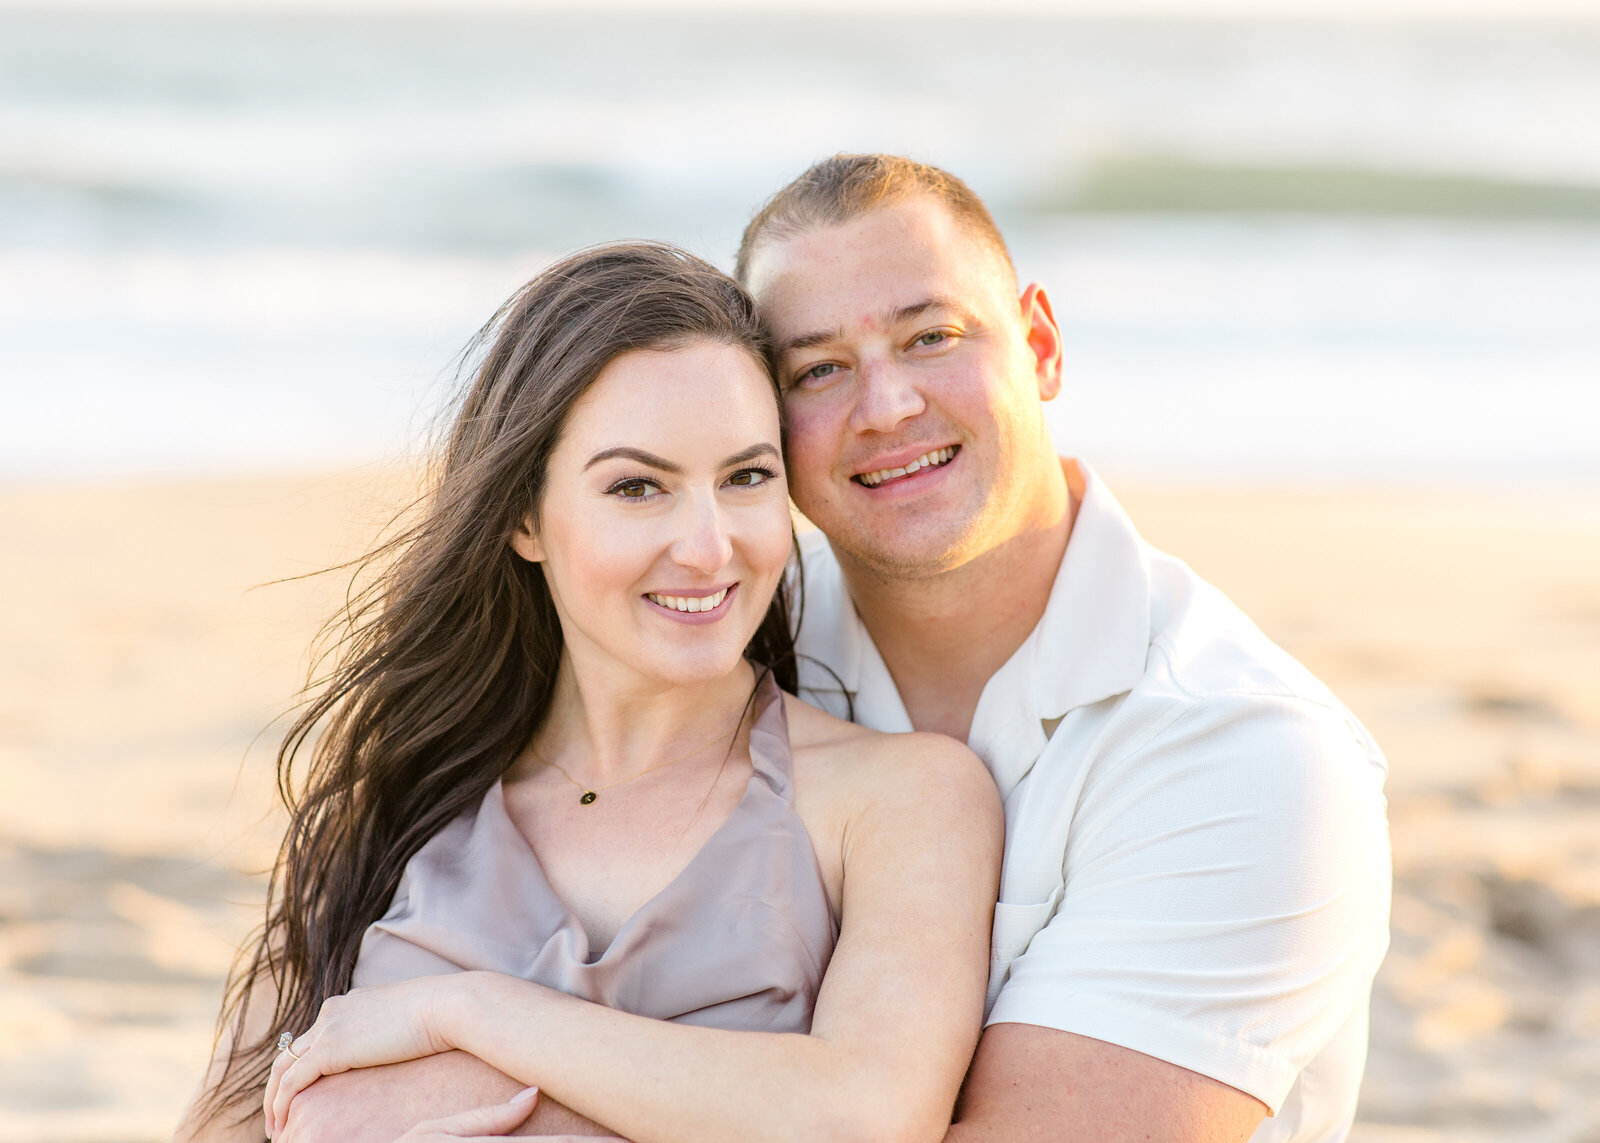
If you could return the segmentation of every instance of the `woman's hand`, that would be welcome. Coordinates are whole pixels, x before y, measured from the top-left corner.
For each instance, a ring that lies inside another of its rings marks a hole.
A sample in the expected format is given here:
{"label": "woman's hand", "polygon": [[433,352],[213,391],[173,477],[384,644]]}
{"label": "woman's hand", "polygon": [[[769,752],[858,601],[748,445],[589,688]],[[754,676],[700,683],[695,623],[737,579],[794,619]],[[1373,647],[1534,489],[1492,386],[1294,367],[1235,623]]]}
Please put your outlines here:
{"label": "woman's hand", "polygon": [[396,1143],[452,1143],[459,1140],[480,1140],[505,1137],[526,1121],[534,1108],[538,1093],[537,1087],[528,1087],[504,1103],[470,1110],[453,1116],[420,1122],[405,1133]]}
{"label": "woman's hand", "polygon": [[295,1039],[288,1049],[280,1052],[271,1069],[264,1096],[265,1123],[269,1139],[285,1124],[294,1097],[321,1077],[359,1068],[400,1062],[451,1050],[452,1046],[442,1033],[439,1016],[464,973],[426,977],[380,987],[356,989],[325,1001],[313,1026]]}
{"label": "woman's hand", "polygon": [[[537,1087],[528,1087],[504,1103],[474,1109],[452,1116],[418,1123],[398,1139],[395,1143],[457,1143],[461,1140],[487,1140],[505,1137],[526,1121],[531,1114],[538,1096]],[[527,1137],[538,1143],[628,1143],[628,1141],[612,1136],[541,1135]]]}

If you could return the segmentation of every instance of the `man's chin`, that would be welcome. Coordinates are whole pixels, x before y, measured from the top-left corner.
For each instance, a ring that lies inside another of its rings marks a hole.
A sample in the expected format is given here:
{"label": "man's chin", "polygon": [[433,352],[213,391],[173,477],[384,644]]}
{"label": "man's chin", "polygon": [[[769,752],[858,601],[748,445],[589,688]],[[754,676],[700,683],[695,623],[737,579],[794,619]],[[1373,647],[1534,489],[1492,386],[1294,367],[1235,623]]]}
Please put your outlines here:
{"label": "man's chin", "polygon": [[906,581],[932,579],[961,567],[976,554],[963,537],[917,535],[900,537],[888,537],[850,532],[831,533],[823,529],[843,567],[880,578]]}

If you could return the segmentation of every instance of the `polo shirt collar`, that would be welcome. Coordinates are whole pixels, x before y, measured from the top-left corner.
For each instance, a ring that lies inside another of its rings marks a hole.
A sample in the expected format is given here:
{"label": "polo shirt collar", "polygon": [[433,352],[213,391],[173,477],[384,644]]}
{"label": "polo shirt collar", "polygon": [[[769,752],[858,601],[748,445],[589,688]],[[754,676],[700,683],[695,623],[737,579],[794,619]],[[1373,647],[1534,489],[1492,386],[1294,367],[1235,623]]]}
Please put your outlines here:
{"label": "polo shirt collar", "polygon": [[[838,714],[845,714],[820,697],[843,692],[849,703],[849,717],[860,724],[891,734],[914,730],[892,677],[865,626],[856,611],[841,573],[834,563],[833,575],[808,578],[799,640],[804,652],[799,659],[803,693],[808,692]],[[814,607],[823,621],[807,621]]]}
{"label": "polo shirt collar", "polygon": [[1130,691],[1144,674],[1151,634],[1150,568],[1145,548],[1130,519],[1096,474],[1088,466],[1077,461],[1084,476],[1085,492],[1065,555],[1055,580],[1045,614],[1027,642],[1034,644],[1035,705],[1041,719],[1061,717],[1069,711]]}
{"label": "polo shirt collar", "polygon": [[[1048,744],[1042,723],[1056,721],[1076,709],[1128,692],[1143,675],[1150,642],[1150,571],[1145,549],[1130,520],[1096,474],[1082,461],[1063,461],[1078,466],[1084,486],[1069,544],[1052,584],[1044,615],[1025,641],[984,687],[967,742],[991,770],[1003,797],[1008,796]],[[835,622],[807,629],[811,653],[838,674],[814,672],[803,658],[802,672],[815,677],[809,688],[820,693],[843,689],[852,696],[854,720],[886,732],[910,731],[912,726],[895,684],[840,579],[830,580],[825,589],[838,593],[813,601],[826,612],[839,616]]]}
{"label": "polo shirt collar", "polygon": [[984,687],[974,718],[968,744],[987,763],[1004,797],[1027,772],[1047,744],[1042,722],[1055,722],[1073,710],[1130,691],[1144,673],[1150,642],[1150,569],[1144,546],[1128,517],[1095,473],[1083,462],[1077,462],[1084,478],[1084,489],[1066,552],[1054,580],[1043,617],[1025,641]]}

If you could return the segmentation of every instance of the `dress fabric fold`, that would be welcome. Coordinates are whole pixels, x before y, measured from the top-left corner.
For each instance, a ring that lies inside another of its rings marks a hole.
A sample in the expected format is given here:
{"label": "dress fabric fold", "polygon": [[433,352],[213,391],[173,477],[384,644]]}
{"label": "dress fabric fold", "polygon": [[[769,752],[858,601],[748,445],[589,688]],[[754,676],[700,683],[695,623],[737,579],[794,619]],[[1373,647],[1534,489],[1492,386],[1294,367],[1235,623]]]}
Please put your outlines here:
{"label": "dress fabric fold", "polygon": [[454,971],[487,970],[513,975],[599,1004],[653,1018],[726,1029],[783,1032],[808,1032],[818,991],[838,933],[810,837],[793,808],[792,760],[782,694],[769,673],[758,686],[750,742],[752,777],[735,809],[679,874],[626,921],[608,947],[595,954],[580,922],[550,887],[536,856],[506,811],[502,787],[497,782],[477,805],[442,829],[409,861],[388,911],[364,935],[352,983],[359,988]]}

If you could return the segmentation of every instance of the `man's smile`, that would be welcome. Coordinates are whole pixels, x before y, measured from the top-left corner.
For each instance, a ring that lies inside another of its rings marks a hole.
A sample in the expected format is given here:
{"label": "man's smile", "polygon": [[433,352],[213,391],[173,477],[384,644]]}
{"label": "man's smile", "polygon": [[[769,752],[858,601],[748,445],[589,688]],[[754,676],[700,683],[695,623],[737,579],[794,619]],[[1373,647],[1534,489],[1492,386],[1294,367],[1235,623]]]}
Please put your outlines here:
{"label": "man's smile", "polygon": [[960,449],[960,445],[950,445],[925,452],[902,464],[883,467],[853,475],[851,480],[866,487],[875,487],[913,475],[925,469],[941,467],[953,460]]}

